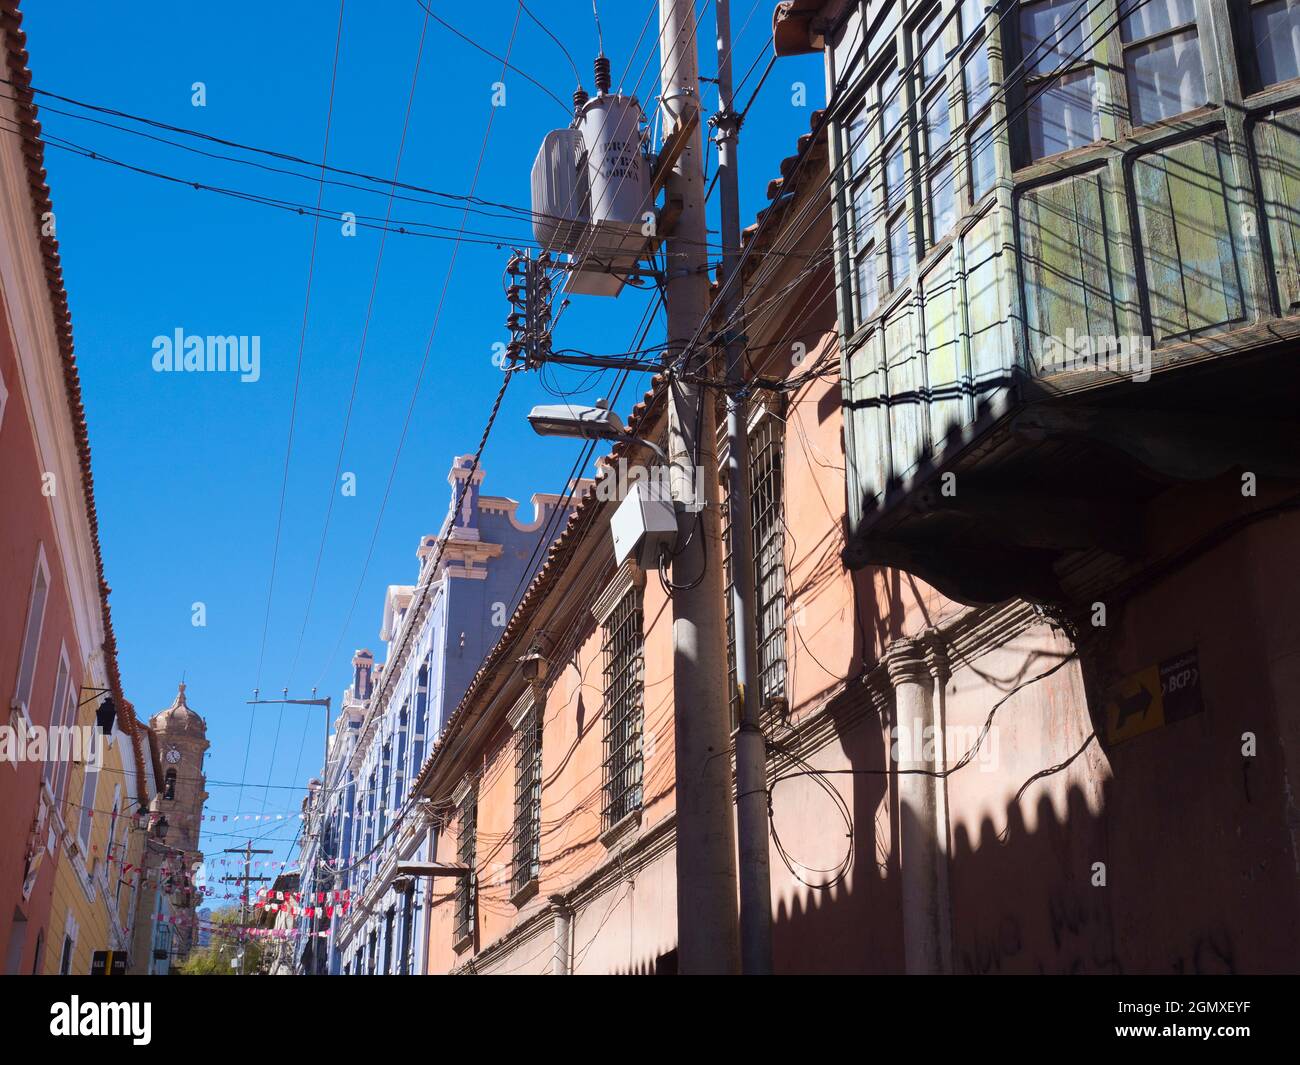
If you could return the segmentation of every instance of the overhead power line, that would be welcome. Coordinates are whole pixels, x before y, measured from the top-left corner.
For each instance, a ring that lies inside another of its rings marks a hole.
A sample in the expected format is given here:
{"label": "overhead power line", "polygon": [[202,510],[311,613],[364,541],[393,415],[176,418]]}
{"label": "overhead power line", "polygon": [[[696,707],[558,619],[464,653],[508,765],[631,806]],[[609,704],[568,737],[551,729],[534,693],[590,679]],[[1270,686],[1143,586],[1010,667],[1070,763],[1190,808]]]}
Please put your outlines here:
{"label": "overhead power line", "polygon": [[[310,316],[311,296],[319,232],[319,214],[313,223],[300,331],[280,493],[278,506],[270,575],[258,663],[256,687],[260,688],[272,606],[293,445],[303,360]],[[340,0],[328,99],[321,167],[316,206],[319,211],[324,191],[324,168],[328,155],[346,0]],[[283,721],[284,707],[281,703],[272,750],[267,769],[267,784],[270,782]],[[268,792],[264,790],[262,800],[264,809]],[[250,715],[250,737],[253,723]]]}
{"label": "overhead power line", "polygon": [[504,57],[497,55],[463,32],[433,11],[423,0],[415,0],[434,21],[472,47],[502,64],[505,70],[513,71],[538,88],[557,103],[568,114],[571,110],[571,104],[567,103],[559,96],[538,80],[510,62]]}

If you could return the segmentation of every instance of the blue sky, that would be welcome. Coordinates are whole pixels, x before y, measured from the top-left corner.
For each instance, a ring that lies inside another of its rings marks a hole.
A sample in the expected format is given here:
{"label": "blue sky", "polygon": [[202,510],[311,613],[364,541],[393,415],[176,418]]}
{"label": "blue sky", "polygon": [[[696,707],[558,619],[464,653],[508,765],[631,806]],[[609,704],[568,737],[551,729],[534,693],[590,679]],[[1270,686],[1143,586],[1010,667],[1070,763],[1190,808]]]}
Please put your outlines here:
{"label": "blue sky", "polygon": [[[462,243],[368,570],[361,575],[452,252],[452,242],[393,233],[387,238],[342,465],[357,481],[356,497],[340,496],[333,478],[375,267],[379,233],[343,237],[338,222],[321,223],[268,638],[261,652],[312,231],[311,218],[157,179],[49,147],[46,155],[90,429],[101,534],[126,694],[144,717],[169,704],[184,673],[192,705],[209,721],[209,814],[292,814],[321,757],[322,711],[263,706],[250,726],[250,691],[340,694],[354,647],[377,647],[384,587],[414,581],[416,542],[439,527],[450,499],[446,476],[453,455],[473,452],[501,378],[490,357],[508,311],[499,281],[512,237],[527,237],[523,225],[472,214],[466,228],[502,236],[501,246]],[[267,3],[249,7],[150,0],[119,6],[74,0],[27,0],[23,6],[35,88],[307,159],[320,158],[338,13],[334,0]],[[429,20],[401,170],[403,181],[455,193],[468,193],[489,113],[493,123],[476,195],[526,208],[531,164],[544,133],[567,124],[567,112],[521,76],[506,74],[506,106],[491,107],[501,65]],[[425,13],[417,0],[348,0],[329,145],[332,165],[387,177],[392,174]],[[211,158],[51,111],[88,112],[41,97],[43,132],[147,170],[305,204],[315,203],[316,183]],[[765,188],[825,97],[820,60],[815,56],[779,60],[750,111],[740,144],[743,223],[766,203]],[[483,458],[485,491],[527,501],[533,491],[561,491],[577,454],[577,443],[533,437],[524,414],[548,395],[531,374],[513,381]],[[654,3],[604,1],[600,17],[615,79],[651,109],[659,77]],[[261,378],[153,372],[153,337],[185,333],[260,336]],[[648,296],[627,290],[618,300],[577,297],[557,329],[555,345],[611,353],[629,349]],[[520,19],[511,61],[566,101],[574,88],[573,68],[553,41],[525,16]],[[534,0],[528,6],[566,43],[590,91],[596,36],[590,0]],[[747,101],[765,66],[773,0],[736,0],[732,14],[736,79],[758,62],[737,100]],[[428,0],[432,9],[489,50],[504,55],[517,9],[513,0],[464,5]],[[213,824],[201,843],[210,857],[252,835],[285,859],[298,822]],[[325,211],[385,215],[384,193],[325,187]],[[392,216],[459,228],[461,210],[397,201]],[[713,9],[701,0],[701,70],[712,73]],[[307,600],[331,493],[335,502],[310,615]],[[625,388],[620,408],[641,395],[644,379]],[[192,106],[194,82],[206,86],[206,107]],[[793,83],[807,85],[807,105],[793,104]],[[205,604],[206,625],[192,625],[195,602]],[[581,382],[571,370],[555,378],[571,387]]]}

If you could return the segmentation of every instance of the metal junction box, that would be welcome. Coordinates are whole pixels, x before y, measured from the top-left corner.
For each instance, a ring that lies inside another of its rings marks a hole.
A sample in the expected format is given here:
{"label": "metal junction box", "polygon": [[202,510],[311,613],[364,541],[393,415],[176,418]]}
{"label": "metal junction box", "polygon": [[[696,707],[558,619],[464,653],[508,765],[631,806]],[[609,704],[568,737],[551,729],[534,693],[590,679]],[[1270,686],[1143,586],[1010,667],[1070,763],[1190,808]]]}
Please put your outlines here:
{"label": "metal junction box", "polygon": [[637,483],[630,488],[626,497],[613,514],[610,525],[614,546],[616,564],[620,565],[631,555],[643,569],[657,568],[661,546],[674,547],[677,534],[677,523],[674,506],[671,500],[660,498],[653,484]]}

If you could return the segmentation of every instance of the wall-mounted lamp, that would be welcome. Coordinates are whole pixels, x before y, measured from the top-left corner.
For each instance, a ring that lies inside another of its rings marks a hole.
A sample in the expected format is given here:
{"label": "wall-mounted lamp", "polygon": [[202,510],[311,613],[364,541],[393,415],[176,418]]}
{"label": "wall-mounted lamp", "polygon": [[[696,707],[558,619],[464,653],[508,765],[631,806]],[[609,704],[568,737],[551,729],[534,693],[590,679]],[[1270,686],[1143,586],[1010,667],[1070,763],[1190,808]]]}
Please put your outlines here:
{"label": "wall-mounted lamp", "polygon": [[535,643],[526,654],[522,656],[519,660],[524,678],[529,685],[535,686],[545,682],[549,669],[549,664],[539,645]]}
{"label": "wall-mounted lamp", "polygon": [[116,716],[117,710],[115,702],[111,696],[106,696],[96,710],[96,720],[105,736],[111,736]]}

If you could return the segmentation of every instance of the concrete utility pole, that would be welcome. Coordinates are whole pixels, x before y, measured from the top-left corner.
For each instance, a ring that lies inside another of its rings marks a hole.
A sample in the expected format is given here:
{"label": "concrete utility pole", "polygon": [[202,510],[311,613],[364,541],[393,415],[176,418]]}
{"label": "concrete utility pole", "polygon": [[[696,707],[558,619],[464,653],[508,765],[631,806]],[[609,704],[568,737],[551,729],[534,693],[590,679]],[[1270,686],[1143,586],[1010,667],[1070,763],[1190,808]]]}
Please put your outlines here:
{"label": "concrete utility pole", "polygon": [[[702,387],[675,375],[670,387],[669,456],[673,494],[678,504],[678,553],[672,561],[677,842],[678,970],[684,974],[733,973],[738,969],[737,881],[729,757],[729,723],[721,547],[713,408]],[[665,183],[667,203],[681,212],[667,243],[665,294],[667,309],[667,360],[673,363],[705,325],[709,310],[698,60],[693,5],[687,0],[660,0],[661,93],[666,125],[695,126]],[[703,509],[686,509],[684,501],[701,501]]]}
{"label": "concrete utility pole", "polygon": [[[744,343],[739,324],[731,324],[722,338],[728,386],[727,411],[728,550],[732,577],[731,604],[734,627],[734,651],[740,711],[739,728],[735,739],[739,868],[741,972],[748,975],[769,975],[772,970],[771,898],[766,745],[761,729],[756,647],[755,598],[748,477],[749,463],[746,403],[742,392]],[[737,142],[740,117],[734,112],[729,0],[715,0],[719,105],[715,118],[722,235],[721,318],[729,320],[742,296],[740,279],[735,277],[740,261],[740,212],[737,167]]]}

